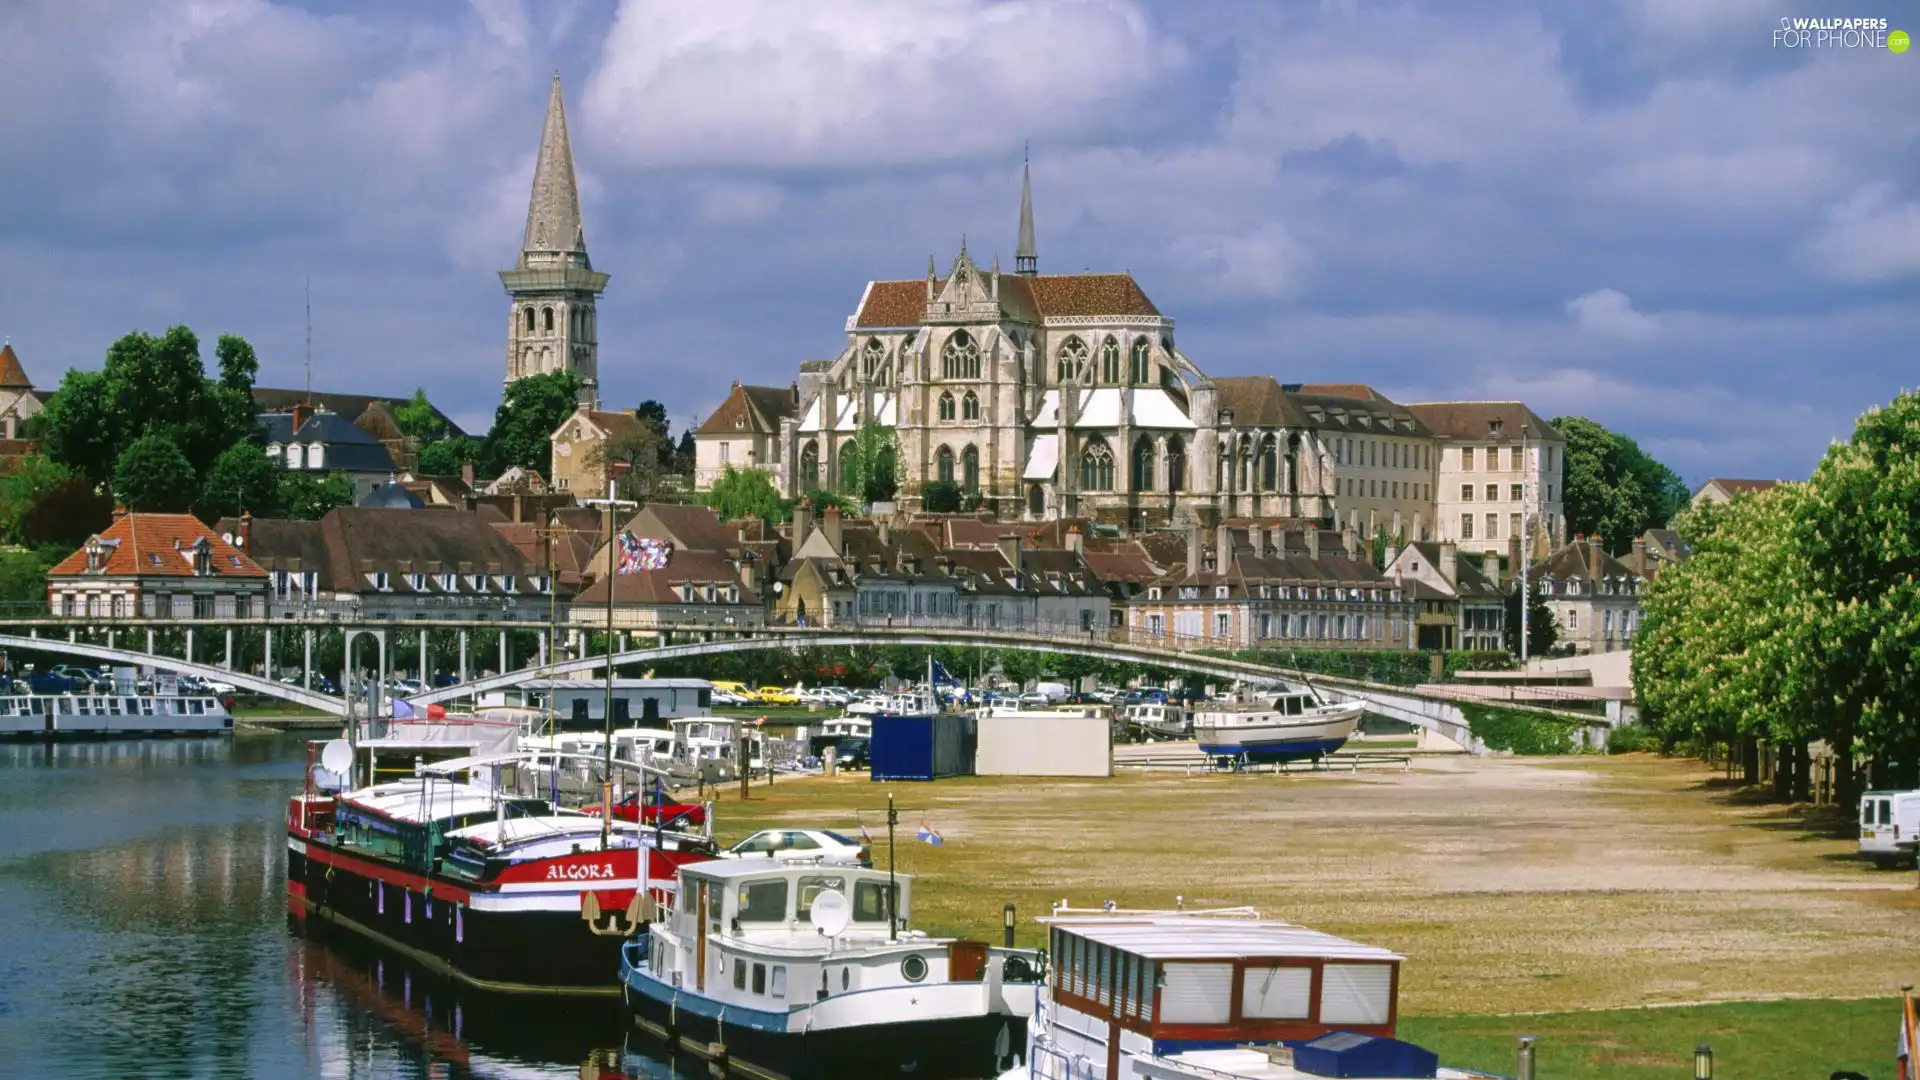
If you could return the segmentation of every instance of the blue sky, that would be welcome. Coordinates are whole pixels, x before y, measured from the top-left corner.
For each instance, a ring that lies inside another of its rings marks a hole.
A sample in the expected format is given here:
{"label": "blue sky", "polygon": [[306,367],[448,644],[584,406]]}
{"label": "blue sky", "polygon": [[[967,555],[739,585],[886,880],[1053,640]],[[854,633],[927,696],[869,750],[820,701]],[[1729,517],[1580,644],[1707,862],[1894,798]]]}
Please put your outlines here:
{"label": "blue sky", "polygon": [[1130,270],[1178,326],[1182,349],[1209,373],[1370,382],[1398,400],[1520,396],[1546,415],[1581,413],[1632,435],[1687,476],[1802,477],[1861,411],[1915,383],[1920,327],[1920,50],[1775,50],[1770,35],[1783,15],[1880,15],[1920,33],[1920,4],[1864,3],[1843,13],[1768,0],[1641,0],[1567,5],[1182,0],[1178,3],[567,0],[452,3],[16,0],[0,9],[0,325],[39,384],[99,362],[118,334],[184,322],[207,339],[231,330],[257,344],[266,384],[300,385],[303,278],[312,277],[315,387],[402,395],[417,386],[475,431],[489,422],[504,368],[505,300],[494,273],[516,257],[548,78],[563,73],[592,259],[613,277],[600,313],[603,394],[613,406],[663,399],[679,427],[718,404],[732,379],[784,385],[800,361],[836,355],[865,280],[920,275],[931,253],[944,268],[964,235],[975,258],[1012,264],[1021,145],[1031,139],[1041,270]]}

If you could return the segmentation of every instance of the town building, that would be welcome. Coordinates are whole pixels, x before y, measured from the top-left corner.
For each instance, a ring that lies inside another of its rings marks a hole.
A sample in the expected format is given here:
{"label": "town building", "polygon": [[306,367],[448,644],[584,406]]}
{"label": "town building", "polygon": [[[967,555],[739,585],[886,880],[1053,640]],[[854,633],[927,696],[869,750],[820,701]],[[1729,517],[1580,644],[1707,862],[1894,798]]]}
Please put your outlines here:
{"label": "town building", "polygon": [[1415,542],[1389,552],[1385,574],[1403,584],[1418,605],[1415,646],[1421,649],[1444,651],[1458,650],[1497,651],[1506,648],[1504,634],[1507,590],[1500,583],[1500,561],[1496,554],[1462,559],[1457,545],[1449,542]]}
{"label": "town building", "polygon": [[1577,537],[1529,568],[1529,587],[1537,590],[1555,619],[1560,644],[1576,654],[1602,653],[1631,648],[1641,619],[1640,592],[1645,580],[1616,558],[1606,552],[1598,537]]}
{"label": "town building", "polygon": [[1677,531],[1667,528],[1650,530],[1634,540],[1630,554],[1621,557],[1621,562],[1638,577],[1650,582],[1665,568],[1691,557],[1691,546]]}
{"label": "town building", "polygon": [[12,345],[8,342],[0,345],[0,440],[11,441],[20,439],[22,425],[30,418],[43,410],[48,395],[37,391],[26,373]]}
{"label": "town building", "polygon": [[1395,403],[1369,386],[1358,384],[1307,384],[1283,387],[1292,406],[1304,415],[1300,423],[1317,433],[1317,441],[1326,448],[1337,526],[1357,533],[1364,543],[1381,534],[1400,541],[1429,540],[1435,535],[1435,440],[1431,431],[1410,409]]}
{"label": "town building", "polygon": [[1726,503],[1741,495],[1762,493],[1780,485],[1783,481],[1719,478],[1710,478],[1693,493],[1692,504],[1697,506],[1706,502]]}
{"label": "town building", "polygon": [[1128,640],[1179,649],[1291,649],[1394,650],[1414,648],[1414,605],[1402,586],[1376,569],[1355,544],[1355,532],[1309,528],[1296,532],[1257,527],[1216,529],[1214,549],[1209,553],[1199,526],[1189,529],[1186,558],[1125,605]]}
{"label": "town building", "polygon": [[767,618],[761,582],[768,570],[745,547],[740,528],[724,522],[709,507],[657,503],[644,505],[621,526],[611,553],[602,532],[595,535],[595,548],[579,571],[590,582],[576,597],[572,620],[577,629],[605,628],[609,624],[608,589],[612,588],[612,626],[617,631],[665,632],[720,628],[740,629],[761,627]]}
{"label": "town building", "polygon": [[47,592],[51,614],[61,617],[243,619],[262,617],[267,596],[267,574],[254,560],[189,514],[130,513],[122,515],[48,572]]}
{"label": "town building", "polygon": [[268,574],[270,612],[273,618],[322,617],[353,621],[424,619],[486,623],[546,623],[557,614],[564,619],[568,597],[557,595],[544,567],[532,565],[483,515],[450,510],[434,511],[341,507],[314,521],[251,518],[225,519],[217,525]]}
{"label": "town building", "polygon": [[635,410],[603,411],[582,405],[551,434],[550,473],[553,491],[577,493],[582,498],[605,497],[609,476],[608,446],[616,440],[629,437],[638,431],[641,423]]}
{"label": "town building", "polygon": [[580,403],[598,408],[597,337],[597,297],[603,293],[610,275],[593,269],[588,256],[559,75],[554,74],[536,162],[522,249],[515,268],[499,272],[510,301],[505,382],[530,375],[566,369],[581,380]]}
{"label": "town building", "polygon": [[728,397],[695,432],[695,488],[706,491],[730,467],[736,469],[762,469],[778,476],[783,468],[781,423],[794,419],[798,405],[798,383],[788,387],[746,386],[735,380]]}
{"label": "town building", "polygon": [[1406,405],[1406,409],[1432,433],[1436,441],[1434,482],[1436,530],[1433,539],[1455,543],[1463,551],[1508,552],[1513,538],[1524,534],[1523,553],[1534,560],[1560,544],[1564,526],[1564,437],[1546,421],[1520,402],[1432,402]]}
{"label": "town building", "polygon": [[341,414],[303,404],[295,406],[290,412],[261,414],[258,421],[264,432],[266,455],[282,459],[285,470],[321,476],[338,471],[352,481],[356,502],[396,475],[396,466],[385,444]]}

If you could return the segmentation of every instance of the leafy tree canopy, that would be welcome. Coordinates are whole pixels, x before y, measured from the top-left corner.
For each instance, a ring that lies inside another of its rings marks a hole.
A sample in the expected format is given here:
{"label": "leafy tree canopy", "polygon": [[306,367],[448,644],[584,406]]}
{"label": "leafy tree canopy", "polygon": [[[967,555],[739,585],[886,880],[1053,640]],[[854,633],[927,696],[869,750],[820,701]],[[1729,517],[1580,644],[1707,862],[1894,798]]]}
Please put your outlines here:
{"label": "leafy tree canopy", "polygon": [[921,488],[922,509],[929,513],[953,513],[961,511],[962,492],[959,484],[954,481],[936,479],[923,484]]}
{"label": "leafy tree canopy", "polygon": [[509,383],[485,441],[481,464],[488,475],[496,476],[516,466],[546,475],[550,467],[552,434],[576,409],[581,383],[571,371],[558,370],[520,378]]}
{"label": "leafy tree canopy", "polygon": [[419,469],[422,474],[433,476],[460,476],[465,462],[478,462],[485,449],[483,441],[471,438],[451,437],[424,445],[419,452]]}
{"label": "leafy tree canopy", "polygon": [[317,520],[336,507],[351,505],[354,495],[352,481],[341,472],[331,472],[322,477],[304,471],[288,471],[281,474],[279,498],[282,512],[286,518],[298,520]]}
{"label": "leafy tree canopy", "polygon": [[113,490],[118,501],[132,511],[177,513],[187,511],[198,492],[195,472],[185,453],[167,435],[150,433],[134,441],[118,456],[113,475]]}
{"label": "leafy tree canopy", "polygon": [[728,465],[706,494],[705,501],[724,520],[755,518],[777,522],[788,518],[789,509],[766,472],[758,469],[738,469]]}
{"label": "leafy tree canopy", "polygon": [[222,517],[238,516],[244,512],[259,517],[279,517],[281,512],[281,487],[284,471],[279,458],[262,453],[261,448],[241,442],[223,452],[208,469],[196,508],[197,513],[203,521],[212,522]]}
{"label": "leafy tree canopy", "polygon": [[671,448],[662,429],[644,421],[629,430],[615,434],[594,445],[589,452],[589,465],[600,470],[611,468],[616,475],[616,489],[619,497],[641,501],[650,499],[670,470],[672,458]]}
{"label": "leafy tree canopy", "polygon": [[1632,439],[1615,433],[1594,421],[1572,416],[1555,418],[1552,423],[1565,438],[1562,497],[1568,529],[1575,535],[1600,535],[1609,551],[1625,551],[1647,529],[1665,527],[1689,502],[1689,493],[1676,472],[1645,453]]}
{"label": "leafy tree canopy", "polygon": [[[1547,656],[1558,642],[1557,625],[1550,610],[1535,583],[1532,588],[1527,616],[1528,655],[1530,659]],[[1521,594],[1518,578],[1510,583],[1505,604],[1504,631],[1504,645],[1511,652],[1518,656],[1521,628]]]}
{"label": "leafy tree canopy", "polygon": [[450,434],[449,427],[429,401],[422,388],[417,388],[410,400],[396,407],[395,416],[402,434],[414,438],[424,447],[447,438]]}
{"label": "leafy tree canopy", "polygon": [[895,429],[870,421],[862,426],[841,452],[842,473],[844,478],[844,491],[869,503],[890,501],[895,496],[902,478],[898,441]]}

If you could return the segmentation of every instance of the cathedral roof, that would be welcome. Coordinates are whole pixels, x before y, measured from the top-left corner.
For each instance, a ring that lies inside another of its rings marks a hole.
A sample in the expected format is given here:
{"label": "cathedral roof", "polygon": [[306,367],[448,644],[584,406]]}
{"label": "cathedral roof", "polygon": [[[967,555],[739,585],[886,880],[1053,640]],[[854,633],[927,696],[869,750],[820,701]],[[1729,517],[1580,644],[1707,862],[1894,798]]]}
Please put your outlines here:
{"label": "cathedral roof", "polygon": [[[1535,439],[1561,440],[1561,433],[1521,402],[1435,402],[1411,404],[1404,407],[1435,435],[1443,438],[1473,440],[1486,440],[1494,437],[1517,440],[1522,426],[1527,425],[1529,437]],[[1492,427],[1497,421],[1504,434],[1493,436]]]}
{"label": "cathedral roof", "polygon": [[0,389],[31,389],[33,385],[31,380],[26,374],[12,346],[8,343],[0,347]]}
{"label": "cathedral roof", "polygon": [[[1000,275],[1001,307],[1014,318],[1039,319],[1062,316],[1160,316],[1158,310],[1130,274]],[[920,326],[927,307],[927,281],[923,279],[900,281],[872,281],[854,323],[857,328]],[[936,293],[946,284],[937,278],[934,284]]]}
{"label": "cathedral roof", "polygon": [[1308,426],[1307,417],[1292,401],[1278,382],[1270,376],[1223,376],[1215,379],[1217,412],[1233,411],[1235,426],[1254,428],[1298,428]]}

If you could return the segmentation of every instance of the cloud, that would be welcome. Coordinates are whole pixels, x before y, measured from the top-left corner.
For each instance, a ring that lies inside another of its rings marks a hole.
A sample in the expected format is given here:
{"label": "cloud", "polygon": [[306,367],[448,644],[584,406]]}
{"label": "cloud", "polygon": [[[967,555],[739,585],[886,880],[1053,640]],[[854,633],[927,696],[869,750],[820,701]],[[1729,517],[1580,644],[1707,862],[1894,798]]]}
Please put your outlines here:
{"label": "cloud", "polygon": [[1809,244],[1808,255],[1821,272],[1839,280],[1853,282],[1879,282],[1920,274],[1920,201],[1899,201],[1891,184],[1875,184],[1863,188],[1829,209],[1824,226]]}
{"label": "cloud", "polygon": [[1125,0],[1094,2],[947,0],[918,4],[873,4],[857,0],[740,0],[723,4],[688,4],[672,0],[623,0],[585,100],[592,133],[629,167],[649,169],[689,165],[822,168],[850,171],[1006,154],[1026,136],[1042,140],[1125,126],[1128,102],[1183,63],[1180,45],[1157,36],[1144,15]]}
{"label": "cloud", "polygon": [[1567,303],[1565,308],[1581,331],[1632,341],[1651,340],[1659,331],[1658,317],[1634,310],[1631,299],[1625,294],[1610,288],[1603,288],[1582,295]]}
{"label": "cloud", "polygon": [[1301,294],[1312,259],[1311,253],[1280,222],[1266,221],[1244,234],[1204,234],[1178,237],[1170,251],[1174,259],[1202,277],[1205,289],[1219,296],[1258,299],[1289,299]]}

